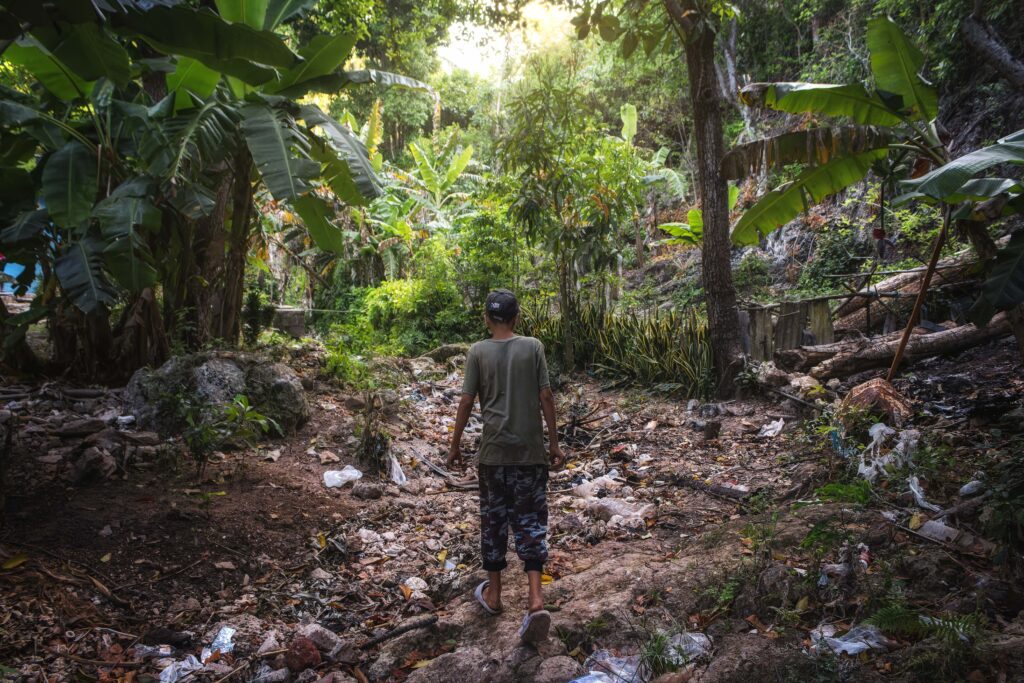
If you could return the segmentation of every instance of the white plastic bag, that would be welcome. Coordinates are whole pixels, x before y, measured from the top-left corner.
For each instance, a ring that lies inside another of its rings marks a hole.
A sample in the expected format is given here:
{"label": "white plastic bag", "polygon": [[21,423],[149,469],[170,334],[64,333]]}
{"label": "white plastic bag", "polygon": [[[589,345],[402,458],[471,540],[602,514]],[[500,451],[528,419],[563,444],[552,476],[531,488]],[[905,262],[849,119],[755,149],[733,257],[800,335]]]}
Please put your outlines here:
{"label": "white plastic bag", "polygon": [[393,482],[400,487],[406,484],[408,481],[407,477],[404,473],[399,462],[394,454],[390,454],[390,477]]}
{"label": "white plastic bag", "polygon": [[359,470],[348,464],[343,470],[328,470],[323,473],[323,478],[325,486],[332,488],[337,487],[341,487],[348,483],[362,478],[363,473]]}
{"label": "white plastic bag", "polygon": [[594,497],[600,489],[615,490],[621,487],[621,483],[615,480],[619,473],[616,469],[612,469],[608,473],[589,481],[585,481],[576,486],[573,490],[574,495],[583,498],[589,498]]}
{"label": "white plastic bag", "polygon": [[893,644],[878,628],[872,625],[860,624],[839,638],[834,637],[835,627],[831,625],[822,625],[811,631],[812,648],[818,652],[844,653],[853,656],[857,655],[870,649],[879,650],[888,650]]}

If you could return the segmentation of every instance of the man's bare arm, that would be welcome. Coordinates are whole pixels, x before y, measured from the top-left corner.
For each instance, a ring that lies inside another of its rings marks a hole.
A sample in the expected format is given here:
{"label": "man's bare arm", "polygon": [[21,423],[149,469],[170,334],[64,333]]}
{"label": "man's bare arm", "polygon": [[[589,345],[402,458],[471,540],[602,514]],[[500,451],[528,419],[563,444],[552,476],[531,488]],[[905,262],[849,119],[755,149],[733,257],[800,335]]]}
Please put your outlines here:
{"label": "man's bare arm", "polygon": [[558,433],[556,411],[554,397],[550,387],[545,387],[540,390],[539,397],[545,422],[547,426],[548,432],[549,446],[548,450],[551,457],[551,467],[556,469],[562,466],[564,458],[558,442]]}
{"label": "man's bare arm", "polygon": [[447,461],[447,465],[450,467],[457,465],[461,467],[464,463],[460,446],[462,436],[471,414],[475,396],[469,394],[463,393],[457,410],[456,421],[453,432]]}

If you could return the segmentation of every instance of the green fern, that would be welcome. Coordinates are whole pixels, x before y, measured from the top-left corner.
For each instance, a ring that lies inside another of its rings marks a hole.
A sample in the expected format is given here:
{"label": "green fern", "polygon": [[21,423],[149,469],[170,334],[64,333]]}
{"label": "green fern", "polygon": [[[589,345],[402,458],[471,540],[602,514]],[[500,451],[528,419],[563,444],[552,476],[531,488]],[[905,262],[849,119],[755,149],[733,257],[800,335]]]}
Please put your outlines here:
{"label": "green fern", "polygon": [[949,614],[937,617],[922,614],[918,611],[901,604],[893,604],[882,608],[866,621],[888,634],[919,639],[933,636],[946,643],[954,643],[973,640],[982,630],[984,625],[982,618],[976,614],[961,615]]}

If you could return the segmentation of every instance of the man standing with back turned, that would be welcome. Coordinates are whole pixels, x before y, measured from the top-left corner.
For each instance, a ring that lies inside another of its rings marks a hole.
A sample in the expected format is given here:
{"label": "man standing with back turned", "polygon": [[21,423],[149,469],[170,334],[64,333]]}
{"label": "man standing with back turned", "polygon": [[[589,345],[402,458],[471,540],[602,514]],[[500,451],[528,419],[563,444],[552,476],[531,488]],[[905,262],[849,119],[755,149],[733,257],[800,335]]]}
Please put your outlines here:
{"label": "man standing with back turned", "polygon": [[[475,399],[479,394],[483,431],[478,454],[482,563],[489,577],[476,587],[475,598],[489,615],[501,613],[501,572],[507,565],[508,527],[512,526],[517,554],[524,563],[529,585],[528,609],[518,634],[524,642],[537,643],[547,638],[551,617],[543,607],[541,584],[543,565],[547,558],[547,533],[548,513],[546,495],[548,468],[560,468],[564,459],[558,443],[555,409],[542,342],[534,338],[515,335],[514,329],[519,319],[519,305],[513,293],[500,289],[487,295],[484,319],[492,337],[471,346],[466,358],[464,383],[448,457],[448,466],[463,465],[460,442]],[[542,410],[548,431],[548,447],[545,453],[541,415]]]}

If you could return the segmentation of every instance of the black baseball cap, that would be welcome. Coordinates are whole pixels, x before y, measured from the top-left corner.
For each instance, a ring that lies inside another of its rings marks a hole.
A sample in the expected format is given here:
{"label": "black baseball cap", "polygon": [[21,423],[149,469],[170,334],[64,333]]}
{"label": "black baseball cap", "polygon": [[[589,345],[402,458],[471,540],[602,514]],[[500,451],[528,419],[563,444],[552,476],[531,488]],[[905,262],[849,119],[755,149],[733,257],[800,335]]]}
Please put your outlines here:
{"label": "black baseball cap", "polygon": [[519,304],[514,294],[507,290],[496,290],[489,293],[486,299],[485,308],[486,314],[491,321],[501,323],[510,323],[519,313]]}

